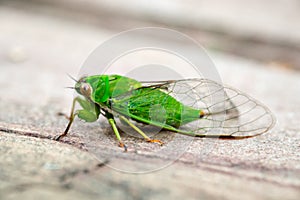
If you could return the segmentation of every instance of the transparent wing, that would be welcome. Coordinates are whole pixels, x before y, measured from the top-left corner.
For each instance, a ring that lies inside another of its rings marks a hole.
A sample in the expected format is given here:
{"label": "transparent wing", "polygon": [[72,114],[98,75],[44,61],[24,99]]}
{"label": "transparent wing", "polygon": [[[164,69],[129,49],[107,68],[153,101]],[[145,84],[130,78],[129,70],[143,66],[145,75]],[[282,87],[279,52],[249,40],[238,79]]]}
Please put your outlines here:
{"label": "transparent wing", "polygon": [[[144,87],[149,88],[153,88],[153,90],[149,90],[149,93],[158,89],[173,97],[178,101],[187,106],[189,106],[202,111],[203,116],[197,120],[191,122],[178,127],[171,127],[162,122],[149,122],[153,125],[163,127],[166,129],[189,135],[207,137],[241,138],[250,137],[264,133],[273,127],[275,121],[274,117],[269,109],[261,103],[244,93],[232,88],[207,79],[184,79],[186,80],[181,80],[154,82],[142,82]],[[128,106],[126,99],[130,99],[132,92],[128,92],[115,98],[115,100],[124,105],[118,105],[118,107],[123,106]],[[129,118],[146,123],[139,117],[131,114]]]}

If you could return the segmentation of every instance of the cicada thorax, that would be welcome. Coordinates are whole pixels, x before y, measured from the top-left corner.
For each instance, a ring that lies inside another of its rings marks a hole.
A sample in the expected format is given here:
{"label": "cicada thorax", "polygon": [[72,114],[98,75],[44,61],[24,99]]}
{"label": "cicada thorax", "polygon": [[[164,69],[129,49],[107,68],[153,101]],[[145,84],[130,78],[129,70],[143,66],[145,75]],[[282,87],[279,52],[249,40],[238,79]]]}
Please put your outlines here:
{"label": "cicada thorax", "polygon": [[98,103],[103,103],[108,102],[108,100],[112,98],[126,93],[141,86],[141,83],[133,79],[126,77],[118,75],[94,75],[96,76],[91,76],[84,78],[84,82],[89,84],[91,86],[92,90],[90,97],[89,97],[93,102]]}

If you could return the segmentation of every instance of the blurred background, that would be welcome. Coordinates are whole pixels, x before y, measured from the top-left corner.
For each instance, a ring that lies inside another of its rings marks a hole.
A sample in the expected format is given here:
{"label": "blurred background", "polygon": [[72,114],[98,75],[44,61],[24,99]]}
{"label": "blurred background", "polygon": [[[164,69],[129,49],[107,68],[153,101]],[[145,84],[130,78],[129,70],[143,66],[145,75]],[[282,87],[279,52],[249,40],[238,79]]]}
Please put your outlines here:
{"label": "blurred background", "polygon": [[[299,21],[300,5],[299,0],[256,0],[252,1],[230,0],[224,2],[213,0],[165,0],[161,1],[155,0],[129,0],[125,2],[121,0],[39,0],[0,0],[1,30],[1,60],[6,59],[16,63],[36,56],[32,48],[37,48],[41,51],[48,49],[42,54],[51,54],[69,44],[75,42],[84,49],[84,44],[88,45],[89,41],[98,37],[96,46],[107,36],[129,29],[148,26],[156,26],[174,29],[182,32],[190,36],[210,50],[224,52],[260,61],[269,66],[300,70],[300,25]],[[64,56],[73,56],[73,51],[64,53]],[[33,45],[38,42],[39,47]],[[99,36],[94,36],[97,31]],[[73,40],[69,38],[78,38]]]}

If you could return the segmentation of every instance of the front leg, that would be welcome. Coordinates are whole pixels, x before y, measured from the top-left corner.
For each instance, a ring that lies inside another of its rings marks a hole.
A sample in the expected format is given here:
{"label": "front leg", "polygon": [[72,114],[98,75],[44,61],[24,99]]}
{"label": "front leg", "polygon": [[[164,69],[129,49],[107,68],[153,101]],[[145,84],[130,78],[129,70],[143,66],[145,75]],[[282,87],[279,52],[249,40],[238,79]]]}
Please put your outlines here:
{"label": "front leg", "polygon": [[[73,101],[70,116],[66,116],[69,121],[69,122],[64,132],[60,135],[55,138],[55,140],[59,140],[67,135],[71,126],[73,122],[75,117],[77,116],[81,119],[82,119],[86,122],[93,122],[97,120],[99,116],[100,112],[100,110],[99,106],[88,100],[78,97],[77,97],[73,99]],[[83,109],[74,111],[76,102],[78,102]]]}
{"label": "front leg", "polygon": [[[77,115],[76,111],[74,114],[75,104],[78,101],[79,97],[77,97],[73,99],[73,101],[70,115],[69,117],[65,116],[69,119],[69,122],[64,132],[60,135],[55,137],[54,139],[57,141],[58,141],[62,138],[66,136],[73,122],[76,115]],[[60,113],[58,113],[61,115],[64,115]]]}

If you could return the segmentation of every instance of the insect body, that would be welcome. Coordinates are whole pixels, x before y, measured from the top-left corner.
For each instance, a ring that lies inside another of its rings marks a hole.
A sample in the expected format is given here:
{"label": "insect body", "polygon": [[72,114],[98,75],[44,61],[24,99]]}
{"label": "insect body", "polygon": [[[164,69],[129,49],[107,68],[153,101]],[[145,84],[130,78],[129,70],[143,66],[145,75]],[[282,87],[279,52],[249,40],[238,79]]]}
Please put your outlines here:
{"label": "insect body", "polygon": [[[249,96],[229,87],[225,87],[216,82],[205,79],[195,79],[175,80],[152,82],[141,82],[124,76],[116,75],[95,75],[93,76],[84,77],[77,81],[74,88],[81,96],[74,98],[68,125],[64,133],[56,138],[58,140],[67,134],[75,116],[77,116],[87,122],[94,122],[102,115],[107,118],[119,142],[119,146],[126,148],[122,141],[114,118],[117,117],[123,122],[127,124],[140,134],[149,142],[153,142],[163,144],[161,141],[150,138],[136,125],[132,121],[155,126],[168,130],[191,136],[206,137],[216,137],[234,139],[241,139],[255,136],[263,133],[269,130],[274,124],[274,118],[269,109]],[[78,102],[83,109],[74,111],[76,102]]]}

